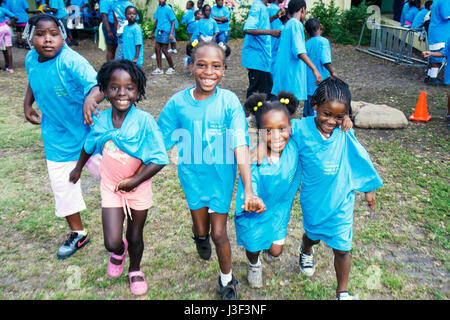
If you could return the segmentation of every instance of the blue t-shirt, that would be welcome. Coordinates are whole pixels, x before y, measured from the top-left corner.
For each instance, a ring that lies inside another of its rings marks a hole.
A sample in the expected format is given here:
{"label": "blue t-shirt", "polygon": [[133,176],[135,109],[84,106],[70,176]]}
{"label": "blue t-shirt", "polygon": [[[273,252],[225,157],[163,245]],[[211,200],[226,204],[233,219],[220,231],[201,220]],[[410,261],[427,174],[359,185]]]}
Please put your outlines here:
{"label": "blue t-shirt", "polygon": [[205,18],[199,20],[195,29],[194,31],[192,42],[195,38],[196,39],[207,41],[211,41],[210,40],[209,38],[213,37],[215,34],[219,33],[219,28],[217,23],[214,19],[210,17],[209,19],[205,19]]}
{"label": "blue t-shirt", "polygon": [[200,101],[194,99],[191,92],[196,87],[191,87],[177,93],[169,99],[162,111],[157,122],[162,132],[167,151],[176,144],[178,152],[178,176],[186,197],[189,208],[193,210],[208,207],[212,210],[219,213],[228,213],[232,198],[234,185],[236,178],[237,166],[234,151],[239,146],[248,145],[249,141],[245,113],[237,96],[231,91],[217,87],[214,95],[207,99]]}
{"label": "blue t-shirt", "polygon": [[[117,21],[117,32],[119,36],[122,35],[124,26],[128,24],[125,13],[125,9],[130,6],[131,6],[135,7],[133,3],[127,0],[116,0],[113,7],[113,12],[116,17]],[[137,22],[139,19],[139,15],[137,15],[136,20]]]}
{"label": "blue t-shirt", "polygon": [[141,45],[138,58],[136,64],[142,67],[143,63],[143,35],[141,27],[135,22],[131,25],[125,25],[122,38],[123,42],[123,58],[131,61],[135,58],[136,50],[136,46]]}
{"label": "blue t-shirt", "polygon": [[107,16],[108,22],[113,23],[114,23],[113,8],[114,10],[116,0],[100,0],[99,7],[100,14],[107,14]]}
{"label": "blue t-shirt", "polygon": [[[273,77],[275,65],[276,58],[280,40],[280,38],[272,37],[271,38],[271,47],[272,45],[271,54],[271,62],[271,69],[272,77]],[[271,29],[276,29],[281,30],[285,29],[283,24],[279,18],[276,19],[270,23]],[[273,3],[271,3],[268,9],[269,13],[269,17],[270,17],[276,14],[280,9],[280,8],[277,4]]]}
{"label": "blue t-shirt", "polygon": [[419,10],[417,7],[410,7],[405,16],[405,24],[407,20],[410,23],[412,23],[416,15],[418,14]]}
{"label": "blue t-shirt", "polygon": [[[169,5],[165,4],[167,5],[161,6],[160,4],[155,12],[154,17],[155,21],[157,21],[157,26],[155,32],[157,32],[161,30],[165,32],[170,33],[171,29],[171,25],[172,21],[176,20],[176,17],[172,9]],[[175,31],[175,26],[174,28],[174,33]]]}
{"label": "blue t-shirt", "polygon": [[280,38],[280,43],[277,55],[274,71],[272,94],[277,95],[280,91],[285,90],[293,93],[298,100],[307,100],[307,91],[306,64],[297,56],[300,54],[306,54],[304,29],[303,25],[297,18],[291,18],[285,25]]}
{"label": "blue t-shirt", "polygon": [[445,46],[445,47],[442,51],[442,52],[446,58],[447,62],[444,72],[444,82],[446,85],[450,85],[450,63],[449,65],[450,57],[450,35]]}
{"label": "blue t-shirt", "polygon": [[29,9],[29,6],[26,0],[7,0],[6,3],[6,8],[7,8],[19,19],[15,22],[18,23],[24,23],[28,22],[29,16],[28,18],[28,14],[25,9]]}
{"label": "blue t-shirt", "polygon": [[430,45],[430,50],[437,50],[442,49],[445,45],[450,34],[450,1],[446,0],[434,0],[431,9],[430,22],[428,32],[428,41]]}
{"label": "blue t-shirt", "polygon": [[[325,38],[321,36],[311,37],[306,43],[306,51],[308,56],[315,66],[321,75],[322,81],[329,77],[329,71],[325,68],[325,64],[332,63],[331,53],[331,49],[329,41]],[[316,79],[311,69],[308,67],[306,68],[307,74],[307,95],[312,96],[317,87],[315,83]]]}
{"label": "blue t-shirt", "polygon": [[[249,69],[253,69],[267,72],[271,71],[271,35],[261,35],[257,36],[245,34],[242,50],[242,56],[241,63],[242,67]],[[252,4],[243,28],[243,30],[252,30],[261,29],[270,30],[270,19],[267,6],[260,0],[255,0]]]}
{"label": "blue t-shirt", "polygon": [[411,28],[414,29],[416,29],[420,27],[424,22],[425,17],[426,15],[430,10],[423,8],[423,9],[419,11],[412,22]]}
{"label": "blue t-shirt", "polygon": [[49,0],[49,7],[53,9],[55,9],[58,11],[53,15],[57,18],[60,19],[68,15],[67,11],[66,10],[64,0]]}
{"label": "blue t-shirt", "polygon": [[72,0],[70,1],[71,5],[72,5],[80,7],[86,4],[88,4],[88,1],[86,0]]}
{"label": "blue t-shirt", "polygon": [[195,18],[194,13],[194,9],[189,9],[182,17],[182,24],[183,24],[187,25],[187,29],[186,29],[188,34],[192,34],[194,31],[194,25],[196,21]]}
{"label": "blue t-shirt", "polygon": [[406,15],[410,7],[409,8],[409,4],[408,0],[406,0],[404,3],[403,7],[401,12],[400,23],[402,26],[406,23],[405,22]]}
{"label": "blue t-shirt", "polygon": [[220,8],[217,7],[217,6],[213,6],[211,10],[211,17],[221,18],[222,17],[226,17],[228,21],[224,23],[220,24],[218,22],[218,27],[220,32],[224,31],[228,31],[230,30],[230,26],[229,22],[231,17],[231,13],[229,8],[225,6],[223,6]]}
{"label": "blue t-shirt", "polygon": [[165,165],[169,163],[169,159],[164,144],[161,132],[154,119],[151,114],[132,105],[125,118],[120,128],[114,128],[112,118],[112,108],[102,111],[99,116],[93,118],[94,124],[84,143],[84,150],[89,154],[102,153],[104,145],[107,141],[112,140],[115,145],[122,151],[135,158],[140,159],[146,166],[150,163],[161,165]]}
{"label": "blue t-shirt", "polygon": [[54,58],[44,62],[39,62],[37,50],[32,50],[26,55],[25,65],[28,76],[28,80],[34,96],[36,104],[42,112],[41,123],[41,133],[44,143],[45,159],[57,162],[65,162],[78,160],[85,138],[91,128],[84,124],[83,105],[85,98],[93,87],[97,85],[97,73],[85,58],[67,46],[63,46],[59,54]]}
{"label": "blue t-shirt", "polygon": [[299,154],[299,163],[302,169],[302,177],[300,201],[303,217],[303,227],[308,237],[312,240],[322,240],[333,249],[348,251],[352,249],[352,241],[353,213],[355,197],[355,190],[361,192],[369,192],[377,189],[384,183],[375,169],[368,153],[355,137],[353,128],[344,133],[337,127],[328,139],[324,139],[315,124],[315,117],[307,117],[300,120],[296,119],[291,121],[291,137],[297,142]]}
{"label": "blue t-shirt", "polygon": [[281,240],[286,238],[292,205],[301,181],[301,168],[299,165],[298,148],[296,142],[292,139],[290,139],[283,150],[278,162],[274,162],[270,165],[265,157],[259,167],[255,161],[251,166],[252,185],[253,193],[263,200],[267,211],[260,213],[244,211],[242,208],[245,199],[243,183],[241,178],[239,178],[236,195],[236,202],[235,223],[237,244],[244,246],[247,251],[254,252],[269,249],[274,241]]}
{"label": "blue t-shirt", "polygon": [[7,18],[9,17],[10,18],[14,17],[15,15],[5,7],[0,7],[0,23],[2,23],[8,20]]}

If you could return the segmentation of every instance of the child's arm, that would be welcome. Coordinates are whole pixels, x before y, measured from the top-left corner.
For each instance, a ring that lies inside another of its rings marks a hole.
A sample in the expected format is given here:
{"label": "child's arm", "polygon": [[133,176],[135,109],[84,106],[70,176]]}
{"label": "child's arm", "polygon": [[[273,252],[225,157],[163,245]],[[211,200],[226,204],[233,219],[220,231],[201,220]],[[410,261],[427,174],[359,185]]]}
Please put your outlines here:
{"label": "child's arm", "polygon": [[80,154],[80,156],[74,169],[70,172],[69,177],[69,181],[75,184],[80,178],[82,169],[91,156],[91,154],[86,153],[83,147],[82,150]]}
{"label": "child's arm", "polygon": [[254,195],[251,181],[250,156],[248,146],[245,145],[235,148],[235,154],[237,162],[244,188],[245,199],[244,204],[242,207],[245,211],[253,211],[259,213],[263,213],[266,209],[263,201],[258,196]]}
{"label": "child's arm", "polygon": [[275,20],[279,18],[280,18],[285,15],[285,10],[284,8],[280,8],[276,14],[270,17],[270,21],[271,23]]}
{"label": "child's arm", "polygon": [[29,84],[28,84],[26,93],[24,101],[24,113],[26,120],[33,124],[39,125],[41,122],[39,114],[32,108],[32,104],[33,104],[35,100],[34,97],[32,90]]}
{"label": "child's arm", "polygon": [[301,54],[299,54],[298,57],[310,68],[311,68],[316,78],[316,85],[319,85],[322,80],[319,72],[313,63],[305,53]]}
{"label": "child's arm", "polygon": [[369,209],[372,210],[375,208],[376,204],[375,190],[370,192],[366,192],[365,195],[366,200],[368,204]]}
{"label": "child's arm", "polygon": [[337,73],[336,73],[331,65],[331,63],[328,63],[324,64],[325,68],[329,71],[330,75],[331,76],[336,78],[338,77]]}
{"label": "child's arm", "polygon": [[115,188],[116,193],[118,191],[130,192],[142,183],[150,179],[160,171],[165,165],[161,165],[155,164],[150,162],[148,165],[140,166],[134,175],[128,178],[122,180],[118,182]]}
{"label": "child's arm", "polygon": [[281,34],[281,30],[277,29],[248,29],[243,32],[246,34],[257,36],[262,35],[270,35],[274,37],[279,38]]}
{"label": "child's arm", "polygon": [[171,30],[169,36],[169,40],[174,40],[174,29],[175,23],[174,19],[171,23]]}
{"label": "child's arm", "polygon": [[441,52],[423,51],[425,52],[422,52],[423,57],[426,58],[431,57],[429,56],[438,57],[444,57],[444,54]]}
{"label": "child's arm", "polygon": [[136,45],[136,52],[135,56],[133,60],[134,63],[137,63],[138,60],[141,47],[141,45]]}
{"label": "child's arm", "polygon": [[153,27],[153,28],[150,35],[150,39],[153,39],[154,38],[154,34],[157,26],[158,20],[155,20]]}
{"label": "child's arm", "polygon": [[92,126],[93,124],[92,113],[94,113],[97,117],[99,116],[98,103],[100,103],[104,98],[104,93],[99,90],[99,86],[97,85],[92,88],[89,93],[84,102],[83,107],[84,123],[89,125]]}

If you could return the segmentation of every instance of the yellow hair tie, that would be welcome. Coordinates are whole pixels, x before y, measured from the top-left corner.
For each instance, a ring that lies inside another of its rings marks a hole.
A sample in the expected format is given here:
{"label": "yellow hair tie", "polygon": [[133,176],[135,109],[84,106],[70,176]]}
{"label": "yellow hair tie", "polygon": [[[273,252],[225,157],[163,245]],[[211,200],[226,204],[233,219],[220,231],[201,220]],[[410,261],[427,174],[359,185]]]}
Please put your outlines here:
{"label": "yellow hair tie", "polygon": [[260,101],[256,104],[258,105],[256,106],[252,109],[256,112],[257,111],[259,107],[260,107],[264,104]]}
{"label": "yellow hair tie", "polygon": [[43,11],[47,8],[47,4],[43,4],[39,6],[38,11],[43,12],[41,13],[46,13]]}
{"label": "yellow hair tie", "polygon": [[281,97],[280,102],[287,105],[288,103],[289,105],[289,99],[288,98],[284,99],[286,98],[282,98]]}
{"label": "yellow hair tie", "polygon": [[191,43],[192,47],[194,47],[198,44],[198,40],[196,39]]}

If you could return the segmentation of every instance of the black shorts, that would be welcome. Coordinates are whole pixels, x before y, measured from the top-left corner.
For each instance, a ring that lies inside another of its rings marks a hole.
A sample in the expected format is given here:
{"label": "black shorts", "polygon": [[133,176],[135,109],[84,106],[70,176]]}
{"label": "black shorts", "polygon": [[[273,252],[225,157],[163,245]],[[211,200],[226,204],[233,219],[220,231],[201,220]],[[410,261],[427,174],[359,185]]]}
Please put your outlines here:
{"label": "black shorts", "polygon": [[254,69],[248,69],[249,86],[247,92],[247,98],[252,94],[256,92],[265,93],[269,97],[271,93],[273,82],[271,73],[258,70]]}

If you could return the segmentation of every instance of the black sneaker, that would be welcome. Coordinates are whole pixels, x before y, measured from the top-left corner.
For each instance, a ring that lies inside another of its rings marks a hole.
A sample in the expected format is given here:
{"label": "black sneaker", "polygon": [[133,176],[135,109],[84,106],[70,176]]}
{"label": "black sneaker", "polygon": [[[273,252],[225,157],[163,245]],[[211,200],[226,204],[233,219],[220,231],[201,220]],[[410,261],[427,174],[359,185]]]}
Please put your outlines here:
{"label": "black sneaker", "polygon": [[77,251],[82,248],[87,244],[89,243],[90,239],[89,235],[87,234],[84,236],[80,235],[76,232],[72,232],[69,236],[69,237],[65,242],[59,249],[57,253],[57,257],[60,259],[65,259],[71,256]]}
{"label": "black sneaker", "polygon": [[221,282],[220,275],[218,280],[219,284],[219,292],[221,295],[221,299],[224,300],[239,300],[237,294],[236,287],[238,283],[237,279],[232,274],[232,280],[225,286],[223,286]]}
{"label": "black sneaker", "polygon": [[211,245],[209,239],[209,235],[205,236],[207,237],[202,237],[202,238],[195,236],[191,238],[196,242],[197,251],[200,257],[205,260],[209,260],[210,259],[212,250],[211,249]]}

